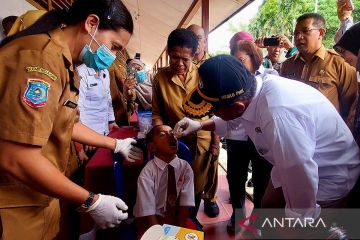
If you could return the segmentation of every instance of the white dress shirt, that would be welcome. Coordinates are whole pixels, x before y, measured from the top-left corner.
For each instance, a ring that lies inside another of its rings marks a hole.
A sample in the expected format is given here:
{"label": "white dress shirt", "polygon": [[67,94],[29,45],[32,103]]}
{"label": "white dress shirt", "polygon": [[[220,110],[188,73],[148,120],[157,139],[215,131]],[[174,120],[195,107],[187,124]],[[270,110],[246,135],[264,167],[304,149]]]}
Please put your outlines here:
{"label": "white dress shirt", "polygon": [[[153,160],[149,161],[142,170],[138,178],[137,187],[137,196],[136,203],[134,207],[134,217],[140,217],[154,215],[158,215],[163,216],[166,211],[167,187],[168,180],[167,179],[168,172],[167,163],[155,156]],[[180,206],[195,206],[193,172],[190,165],[185,160],[175,157],[169,164],[174,167],[177,189],[177,193]]]}
{"label": "white dress shirt", "polygon": [[109,122],[115,120],[114,113],[112,105],[112,99],[110,93],[110,78],[108,70],[100,70],[98,75],[94,69],[85,66],[87,65],[83,64],[76,68],[81,79],[80,82],[79,96],[78,105],[80,113],[80,120],[83,124],[101,134],[107,135],[109,132]]}
{"label": "white dress shirt", "polygon": [[317,90],[298,81],[292,80],[269,74],[257,76],[257,89],[254,97],[242,116],[227,124],[223,121],[214,120],[217,131],[226,131],[236,125],[235,122],[244,127],[246,133],[254,143],[259,153],[274,166],[271,173],[272,182],[275,188],[282,187],[286,203],[286,214],[293,217],[299,216],[304,217],[317,217],[320,213],[320,208],[315,202],[320,201],[330,201],[340,199],[346,196],[353,187],[360,174],[360,167],[359,150],[348,127],[331,103]]}

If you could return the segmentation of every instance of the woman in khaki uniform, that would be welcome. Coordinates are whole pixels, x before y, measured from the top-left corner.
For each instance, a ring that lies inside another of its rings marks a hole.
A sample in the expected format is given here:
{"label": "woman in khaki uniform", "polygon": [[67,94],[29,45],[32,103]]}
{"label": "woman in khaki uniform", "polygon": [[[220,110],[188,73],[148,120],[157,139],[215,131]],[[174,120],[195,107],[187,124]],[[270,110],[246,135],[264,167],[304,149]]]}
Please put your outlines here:
{"label": "woman in khaki uniform", "polygon": [[87,211],[100,228],[114,227],[127,217],[127,213],[122,212],[128,208],[121,199],[106,195],[94,194],[71,182],[64,174],[69,156],[70,139],[89,145],[108,148],[121,153],[127,157],[138,158],[131,146],[133,139],[117,140],[97,134],[80,123],[75,123],[77,94],[79,83],[74,80],[73,62],[84,62],[87,66],[98,69],[105,69],[113,63],[115,53],[127,44],[133,31],[133,22],[130,14],[120,0],[76,0],[67,12],[51,11],[38,20],[34,25],[6,39],[1,43],[0,54],[0,109],[0,186],[0,239],[54,239],[59,231],[59,201],[55,198],[60,198],[79,205],[79,211]]}
{"label": "woman in khaki uniform", "polygon": [[[170,66],[162,69],[156,74],[153,83],[152,116],[154,125],[158,125],[165,124],[174,127],[177,122],[187,115],[186,114],[182,104],[186,96],[198,85],[199,77],[197,67],[191,62],[197,49],[198,40],[195,34],[189,30],[183,29],[176,29],[168,36],[168,48],[170,60]],[[195,134],[182,139],[191,150],[193,154],[193,161],[192,166],[194,173],[195,195],[195,211],[192,212],[192,216],[195,217],[199,207],[202,195],[209,178],[218,175],[213,170],[211,158],[211,146],[216,146],[216,144],[211,144],[211,136],[210,132],[200,131]]]}

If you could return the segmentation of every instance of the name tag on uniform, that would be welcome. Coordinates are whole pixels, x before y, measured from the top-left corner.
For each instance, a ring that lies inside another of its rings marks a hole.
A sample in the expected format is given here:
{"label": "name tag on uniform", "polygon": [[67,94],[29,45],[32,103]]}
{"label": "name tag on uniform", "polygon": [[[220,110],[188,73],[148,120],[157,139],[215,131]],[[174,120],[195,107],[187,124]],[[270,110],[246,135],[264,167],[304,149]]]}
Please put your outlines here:
{"label": "name tag on uniform", "polygon": [[97,83],[94,83],[90,84],[90,88],[91,87],[97,86]]}
{"label": "name tag on uniform", "polygon": [[75,103],[69,100],[66,100],[63,105],[70,108],[75,109],[77,107],[77,103]]}

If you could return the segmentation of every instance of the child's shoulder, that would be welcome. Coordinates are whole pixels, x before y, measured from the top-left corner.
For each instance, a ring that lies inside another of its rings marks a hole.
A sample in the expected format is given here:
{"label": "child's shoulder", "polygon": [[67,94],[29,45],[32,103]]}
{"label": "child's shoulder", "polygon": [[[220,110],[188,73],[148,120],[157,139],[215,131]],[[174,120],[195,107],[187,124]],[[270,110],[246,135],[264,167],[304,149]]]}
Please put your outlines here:
{"label": "child's shoulder", "polygon": [[181,169],[188,170],[190,169],[192,171],[191,165],[185,160],[184,160],[180,158],[177,159],[179,159],[180,167]]}
{"label": "child's shoulder", "polygon": [[154,159],[153,159],[149,161],[145,164],[145,165],[141,171],[140,176],[149,175],[153,175],[150,173],[156,172],[156,165],[154,161]]}

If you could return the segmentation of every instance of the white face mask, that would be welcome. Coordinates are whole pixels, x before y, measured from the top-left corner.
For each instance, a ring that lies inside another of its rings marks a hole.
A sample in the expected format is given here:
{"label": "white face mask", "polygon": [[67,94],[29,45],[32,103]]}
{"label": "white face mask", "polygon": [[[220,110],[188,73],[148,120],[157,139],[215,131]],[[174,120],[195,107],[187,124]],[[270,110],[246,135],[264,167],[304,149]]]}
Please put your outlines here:
{"label": "white face mask", "polygon": [[357,80],[359,84],[360,82],[360,72],[358,70],[357,72]]}

